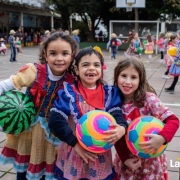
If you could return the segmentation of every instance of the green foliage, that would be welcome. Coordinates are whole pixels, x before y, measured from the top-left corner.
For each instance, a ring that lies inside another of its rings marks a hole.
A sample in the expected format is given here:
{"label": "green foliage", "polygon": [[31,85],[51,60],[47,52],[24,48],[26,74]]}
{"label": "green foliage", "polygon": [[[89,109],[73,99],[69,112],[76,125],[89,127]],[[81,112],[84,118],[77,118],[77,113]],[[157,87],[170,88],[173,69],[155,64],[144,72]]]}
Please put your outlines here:
{"label": "green foliage", "polygon": [[88,30],[86,25],[85,22],[75,21],[74,21],[72,25],[74,31],[74,29],[80,29],[80,35],[79,33],[80,40],[81,42],[88,41],[88,34],[89,30]]}
{"label": "green foliage", "polygon": [[[64,29],[68,29],[70,30],[69,26],[70,22],[69,23],[69,18],[72,13],[78,13],[81,17],[85,25],[79,25],[79,23],[77,23],[81,28],[79,28],[82,32],[85,30],[81,30],[82,27],[84,29],[90,33],[90,41],[94,41],[95,34],[95,30],[98,25],[98,24],[94,25],[96,19],[101,20],[103,20],[103,22],[109,30],[109,21],[112,20],[131,20],[135,19],[135,16],[134,9],[130,12],[126,12],[125,8],[119,9],[121,8],[116,8],[116,0],[46,0],[46,1],[49,5],[53,4],[56,11],[62,15],[62,28]],[[163,21],[171,19],[175,19],[178,16],[180,16],[180,1],[178,0],[146,0],[146,8],[138,9],[139,17],[138,21],[139,20],[156,20],[159,18]],[[88,29],[88,20],[86,14],[90,17],[92,26],[91,29]]]}

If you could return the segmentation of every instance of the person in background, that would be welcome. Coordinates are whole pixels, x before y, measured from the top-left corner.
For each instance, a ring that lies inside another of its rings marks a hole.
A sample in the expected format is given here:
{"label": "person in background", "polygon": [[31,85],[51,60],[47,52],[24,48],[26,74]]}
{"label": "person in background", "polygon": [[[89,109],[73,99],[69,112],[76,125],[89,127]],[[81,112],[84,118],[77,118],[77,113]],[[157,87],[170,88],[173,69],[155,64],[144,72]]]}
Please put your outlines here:
{"label": "person in background", "polygon": [[38,32],[35,33],[34,31],[33,38],[33,45],[36,46],[37,44],[37,34]]}
{"label": "person in background", "polygon": [[77,29],[73,31],[72,32],[73,37],[79,45],[80,42],[80,40],[79,36],[78,36],[80,31],[78,30],[80,29]]}
{"label": "person in background", "polygon": [[9,33],[10,35],[8,39],[8,43],[10,44],[10,48],[11,52],[10,62],[13,62],[17,61],[16,58],[16,52],[15,41],[15,37],[14,36],[16,33],[13,29],[9,31],[11,32]]}
{"label": "person in background", "polygon": [[148,42],[144,44],[145,48],[145,54],[149,55],[148,56],[148,60],[151,61],[152,57],[152,55],[154,52],[153,47],[154,49],[154,44],[152,38],[153,37],[149,34],[148,36],[147,34],[147,40],[144,42]]}
{"label": "person in background", "polygon": [[67,30],[63,31],[66,33],[64,34],[70,35],[69,31]]}
{"label": "person in background", "polygon": [[116,59],[117,52],[118,46],[120,46],[122,43],[120,39],[118,39],[116,34],[114,33],[111,34],[111,38],[108,42],[106,47],[108,51],[109,47],[111,48],[112,56],[111,54],[111,59],[114,59],[112,58]]}
{"label": "person in background", "polygon": [[127,39],[122,41],[124,43],[129,43],[129,39],[132,38],[133,34],[133,31],[131,29],[128,34],[128,38]]}
{"label": "person in background", "polygon": [[25,31],[23,40],[24,42],[24,47],[28,46],[27,45],[26,42],[27,44],[27,39],[28,33],[26,32]]}
{"label": "person in background", "polygon": [[7,48],[4,42],[5,42],[4,38],[0,38],[0,55],[2,51],[3,52],[4,56],[7,50]]}
{"label": "person in background", "polygon": [[18,52],[22,53],[22,50],[20,38],[16,35],[15,36],[15,46],[17,50],[17,53],[20,53]]}
{"label": "person in background", "polygon": [[22,43],[20,43],[21,49],[21,53],[22,51],[22,45],[24,42],[23,41],[24,37],[23,28],[21,25],[15,35],[19,37],[19,41]]}
{"label": "person in background", "polygon": [[26,40],[27,47],[29,44],[31,47],[32,38],[31,40],[31,36],[32,35],[28,34]]}
{"label": "person in background", "polygon": [[50,36],[51,32],[48,30],[47,29],[44,33],[44,36],[42,38],[42,43],[44,41]]}
{"label": "person in background", "polygon": [[141,58],[142,51],[142,47],[141,42],[139,38],[139,36],[137,32],[135,32],[131,37],[130,35],[128,42],[129,42],[129,46],[125,53],[123,53],[127,56],[134,56],[140,58]]}
{"label": "person in background", "polygon": [[178,81],[180,74],[180,29],[177,34],[176,49],[176,56],[174,58],[173,63],[172,63],[170,68],[169,70],[169,74],[173,76],[174,76],[172,84],[167,88],[163,89],[167,92],[173,93],[176,85]]}
{"label": "person in background", "polygon": [[177,35],[171,35],[168,42],[167,49],[164,60],[165,65],[167,66],[167,70],[166,71],[162,76],[162,78],[167,79],[171,78],[167,75],[169,75],[169,70],[171,66],[172,62],[173,63],[175,56],[175,55],[173,56],[168,53],[168,49],[173,48],[171,47],[176,47],[177,37]]}
{"label": "person in background", "polygon": [[48,30],[46,30],[45,33],[45,39],[47,39],[49,37],[51,32]]}
{"label": "person in background", "polygon": [[157,46],[158,45],[161,56],[160,60],[158,60],[162,63],[164,60],[164,56],[165,46],[164,42],[165,34],[161,32],[159,35],[158,40],[156,42]]}
{"label": "person in background", "polygon": [[103,31],[101,29],[99,33],[98,34],[100,43],[102,41],[104,41]]}

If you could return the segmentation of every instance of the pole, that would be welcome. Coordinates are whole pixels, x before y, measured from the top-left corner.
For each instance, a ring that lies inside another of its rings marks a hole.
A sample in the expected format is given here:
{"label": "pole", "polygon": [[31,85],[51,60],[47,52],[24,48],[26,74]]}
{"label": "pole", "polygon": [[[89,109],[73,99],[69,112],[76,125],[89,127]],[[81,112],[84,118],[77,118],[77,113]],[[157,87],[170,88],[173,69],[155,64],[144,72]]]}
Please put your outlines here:
{"label": "pole", "polygon": [[72,17],[70,15],[70,33],[72,33]]}
{"label": "pole", "polygon": [[52,13],[51,16],[51,32],[54,28],[54,17]]}

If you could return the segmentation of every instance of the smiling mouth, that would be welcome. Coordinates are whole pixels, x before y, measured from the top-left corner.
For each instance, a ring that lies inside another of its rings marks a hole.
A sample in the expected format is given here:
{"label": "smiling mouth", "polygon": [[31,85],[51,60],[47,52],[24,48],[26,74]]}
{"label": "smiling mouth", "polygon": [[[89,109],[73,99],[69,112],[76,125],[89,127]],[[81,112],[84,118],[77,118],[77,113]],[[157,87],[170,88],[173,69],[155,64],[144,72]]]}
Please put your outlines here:
{"label": "smiling mouth", "polygon": [[131,87],[123,86],[124,90],[128,91],[129,89],[130,91]]}
{"label": "smiling mouth", "polygon": [[97,75],[93,74],[86,74],[86,76],[91,77],[95,77]]}
{"label": "smiling mouth", "polygon": [[63,66],[65,64],[54,64],[57,66]]}

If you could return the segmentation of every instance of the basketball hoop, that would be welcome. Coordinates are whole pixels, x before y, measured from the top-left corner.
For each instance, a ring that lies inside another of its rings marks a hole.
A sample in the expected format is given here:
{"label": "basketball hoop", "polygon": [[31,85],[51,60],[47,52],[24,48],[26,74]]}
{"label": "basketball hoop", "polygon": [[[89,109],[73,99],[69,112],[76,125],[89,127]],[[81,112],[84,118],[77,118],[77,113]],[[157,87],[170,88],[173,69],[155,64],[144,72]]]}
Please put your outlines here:
{"label": "basketball hoop", "polygon": [[134,3],[127,3],[126,12],[131,12],[132,10],[132,4]]}

